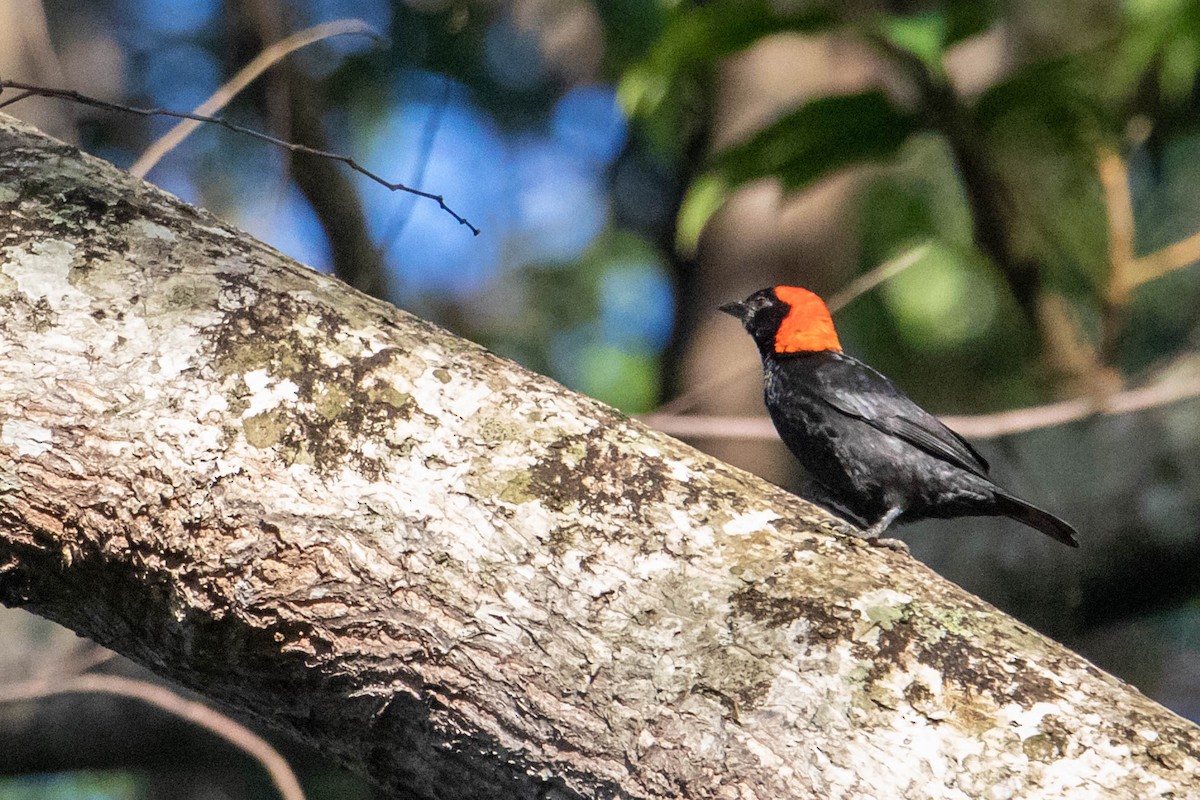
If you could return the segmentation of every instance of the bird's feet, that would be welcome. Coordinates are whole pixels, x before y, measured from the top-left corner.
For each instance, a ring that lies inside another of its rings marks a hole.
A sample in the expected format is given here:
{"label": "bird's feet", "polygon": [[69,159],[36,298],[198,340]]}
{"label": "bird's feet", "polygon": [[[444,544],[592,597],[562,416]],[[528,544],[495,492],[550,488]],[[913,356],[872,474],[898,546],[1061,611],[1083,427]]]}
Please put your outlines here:
{"label": "bird's feet", "polygon": [[822,520],[822,524],[828,529],[837,533],[847,536],[858,538],[862,538],[863,534],[862,530],[849,522],[835,516],[830,515],[828,519]]}
{"label": "bird's feet", "polygon": [[873,547],[880,547],[908,555],[910,551],[907,544],[899,539],[879,536],[882,531],[876,530],[877,525],[864,530],[848,522],[837,517],[832,517],[824,523],[825,527],[844,535],[860,540]]}
{"label": "bird's feet", "polygon": [[907,555],[910,554],[910,549],[906,542],[899,539],[886,537],[866,537],[868,544],[874,547],[886,548],[895,552]]}
{"label": "bird's feet", "polygon": [[898,552],[906,554],[910,553],[908,545],[899,539],[882,537],[882,535],[899,516],[903,513],[903,509],[899,507],[892,507],[877,522],[864,531],[862,535],[872,546],[886,548]]}

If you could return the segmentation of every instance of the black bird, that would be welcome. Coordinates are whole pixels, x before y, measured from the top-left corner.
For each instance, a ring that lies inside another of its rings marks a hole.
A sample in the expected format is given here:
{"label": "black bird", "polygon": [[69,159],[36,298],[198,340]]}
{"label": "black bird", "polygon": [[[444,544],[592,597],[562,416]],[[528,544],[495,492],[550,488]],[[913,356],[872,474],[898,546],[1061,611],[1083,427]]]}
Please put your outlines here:
{"label": "black bird", "polygon": [[1068,523],[1004,490],[987,478],[988,464],[967,441],[925,411],[880,373],[842,351],[827,305],[816,294],[799,287],[778,286],[757,291],[744,301],[724,305],[719,309],[738,318],[754,339],[761,353],[765,376],[765,404],[781,438],[815,481],[821,503],[867,527],[866,538],[877,539],[894,522],[965,516],[1007,516],[1077,548],[1076,532]]}

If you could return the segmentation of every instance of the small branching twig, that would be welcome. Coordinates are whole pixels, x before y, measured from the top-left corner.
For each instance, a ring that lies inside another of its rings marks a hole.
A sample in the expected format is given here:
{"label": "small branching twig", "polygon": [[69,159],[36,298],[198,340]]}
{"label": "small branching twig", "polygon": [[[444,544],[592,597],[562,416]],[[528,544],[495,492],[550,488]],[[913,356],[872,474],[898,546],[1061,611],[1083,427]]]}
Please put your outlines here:
{"label": "small branching twig", "polygon": [[442,195],[424,191],[399,183],[393,183],[366,169],[351,157],[290,142],[230,122],[223,118],[159,108],[142,108],[100,100],[72,90],[38,86],[10,80],[0,80],[0,94],[6,89],[17,89],[20,94],[0,102],[0,109],[33,96],[63,99],[93,107],[146,117],[159,116],[219,125],[231,131],[254,138],[295,153],[302,153],[339,162],[392,191],[402,191],[434,201],[461,225],[466,226],[476,236],[480,234],[479,229],[447,205]]}
{"label": "small branching twig", "polygon": [[[451,83],[447,77],[442,79],[442,90],[436,102],[431,108],[429,117],[424,128],[416,159],[417,168],[413,179],[415,183],[422,183],[430,160],[437,132],[450,97]],[[410,203],[392,219],[384,233],[380,236],[377,251],[382,256],[400,236],[411,217],[412,204]]]}
{"label": "small branching twig", "polygon": [[1200,261],[1200,232],[1145,256],[1135,259],[1131,266],[1129,281],[1130,289]]}

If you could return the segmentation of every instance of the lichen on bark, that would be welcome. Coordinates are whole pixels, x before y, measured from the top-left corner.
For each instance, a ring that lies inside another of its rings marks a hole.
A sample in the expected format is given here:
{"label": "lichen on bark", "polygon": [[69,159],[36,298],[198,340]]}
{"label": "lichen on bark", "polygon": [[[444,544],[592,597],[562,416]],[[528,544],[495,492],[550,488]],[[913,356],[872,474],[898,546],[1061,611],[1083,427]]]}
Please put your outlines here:
{"label": "lichen on bark", "polygon": [[317,274],[140,182],[6,120],[0,123],[0,511],[0,597],[61,622],[227,704],[305,737],[394,792],[424,797],[790,797],[1165,796],[1197,792],[1198,730],[900,554],[869,547],[839,531],[823,511],[419,320]]}

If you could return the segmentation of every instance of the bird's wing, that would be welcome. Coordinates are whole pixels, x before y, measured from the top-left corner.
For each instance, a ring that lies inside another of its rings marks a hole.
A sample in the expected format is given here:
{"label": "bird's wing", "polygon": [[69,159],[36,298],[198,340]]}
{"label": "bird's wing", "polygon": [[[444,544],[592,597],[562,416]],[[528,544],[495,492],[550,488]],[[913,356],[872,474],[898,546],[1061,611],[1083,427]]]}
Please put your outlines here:
{"label": "bird's wing", "polygon": [[828,365],[829,369],[821,369],[822,385],[820,395],[823,401],[839,412],[861,420],[881,431],[897,437],[934,456],[984,478],[989,468],[988,463],[968,442],[896,388],[885,376],[844,354],[839,360]]}

